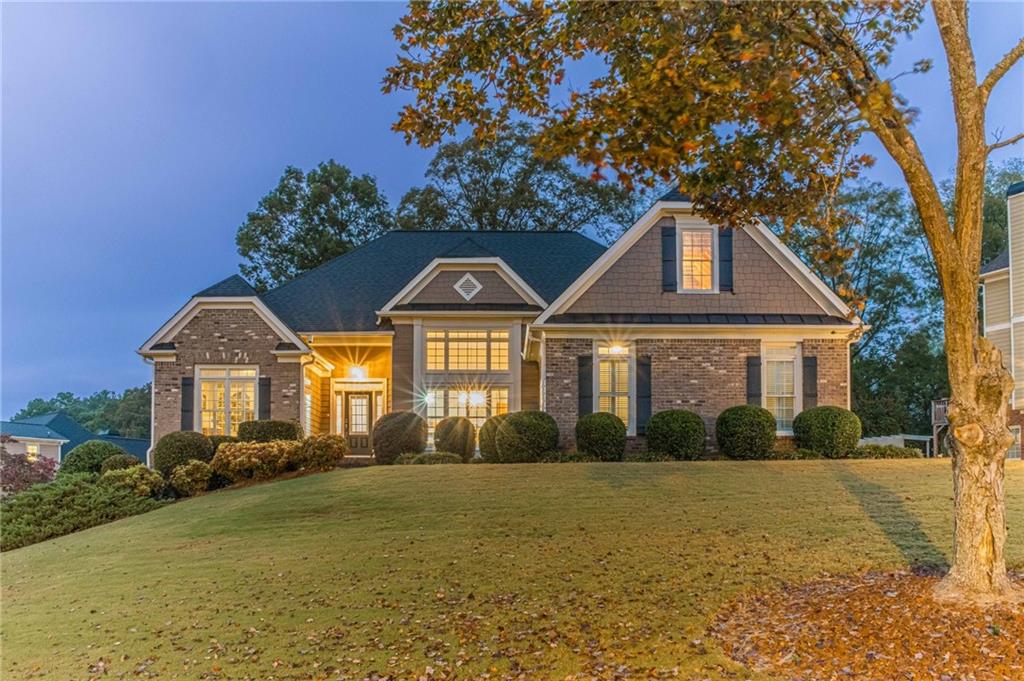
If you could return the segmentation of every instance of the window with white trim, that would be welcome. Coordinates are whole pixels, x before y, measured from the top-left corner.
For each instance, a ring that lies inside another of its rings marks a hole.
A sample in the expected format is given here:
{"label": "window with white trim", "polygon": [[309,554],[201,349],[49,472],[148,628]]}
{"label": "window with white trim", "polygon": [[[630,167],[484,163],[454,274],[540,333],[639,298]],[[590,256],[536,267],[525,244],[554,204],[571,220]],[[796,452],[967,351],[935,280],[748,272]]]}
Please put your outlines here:
{"label": "window with white trim", "polygon": [[201,367],[198,371],[199,393],[199,420],[201,432],[207,435],[237,435],[238,425],[243,422],[256,419],[256,391],[258,372],[255,367]]}
{"label": "window with white trim", "polygon": [[40,453],[40,445],[37,443],[26,443],[26,457],[28,461],[33,462],[37,461],[39,457]]}
{"label": "window with white trim", "polygon": [[628,428],[630,421],[630,396],[632,383],[630,373],[631,347],[618,344],[603,344],[598,346],[596,393],[597,401],[596,411],[612,413],[619,417]]}
{"label": "window with white trim", "polygon": [[428,426],[428,435],[431,442],[436,425],[444,418],[452,416],[462,416],[470,419],[478,430],[490,416],[507,413],[509,409],[509,386],[474,387],[442,386],[427,390],[424,396],[425,413]]}
{"label": "window with white trim", "polygon": [[714,229],[702,228],[679,228],[680,270],[679,286],[681,292],[713,292],[715,288],[716,235]]}
{"label": "window with white trim", "polygon": [[428,371],[509,371],[509,331],[504,329],[428,329],[426,333],[426,362]]}
{"label": "window with white trim", "polygon": [[776,344],[766,345],[764,349],[764,407],[775,416],[777,432],[791,433],[794,416],[799,412],[797,384],[798,380],[796,369],[798,352],[797,344]]}
{"label": "window with white trim", "polygon": [[1014,437],[1014,443],[1011,445],[1007,454],[1007,458],[1012,459],[1022,459],[1021,440],[1021,430],[1020,426],[1010,426],[1010,430]]}

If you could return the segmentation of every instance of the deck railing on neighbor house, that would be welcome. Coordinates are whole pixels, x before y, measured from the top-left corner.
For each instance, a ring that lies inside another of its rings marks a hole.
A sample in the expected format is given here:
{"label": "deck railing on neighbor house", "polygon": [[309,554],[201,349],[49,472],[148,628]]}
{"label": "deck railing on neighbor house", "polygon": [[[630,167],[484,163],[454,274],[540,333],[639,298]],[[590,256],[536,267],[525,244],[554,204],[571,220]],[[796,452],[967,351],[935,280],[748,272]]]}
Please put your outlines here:
{"label": "deck railing on neighbor house", "polygon": [[931,420],[933,427],[944,426],[948,425],[948,399],[942,399],[938,400],[933,400],[931,406]]}

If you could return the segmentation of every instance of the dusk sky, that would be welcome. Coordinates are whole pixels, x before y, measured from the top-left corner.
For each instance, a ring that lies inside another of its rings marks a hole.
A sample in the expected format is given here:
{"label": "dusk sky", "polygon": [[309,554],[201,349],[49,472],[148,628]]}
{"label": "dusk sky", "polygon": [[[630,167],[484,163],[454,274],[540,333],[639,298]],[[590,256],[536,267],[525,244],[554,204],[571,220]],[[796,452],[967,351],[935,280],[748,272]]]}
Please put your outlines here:
{"label": "dusk sky", "polygon": [[[137,386],[151,379],[151,370],[134,351],[197,290],[238,271],[235,230],[290,163],[306,170],[329,158],[374,176],[394,206],[409,187],[420,184],[432,151],[408,146],[389,128],[405,97],[381,94],[380,80],[397,53],[391,29],[404,10],[402,4],[169,4],[105,5],[5,4],[2,9],[2,257],[0,416],[9,417],[33,397],[50,397],[62,389],[80,393]],[[929,9],[926,25],[898,50],[894,73],[927,56],[936,60],[931,74],[901,77],[898,88],[922,111],[915,131],[934,172],[945,177],[954,165],[955,141],[945,62]],[[975,4],[970,18],[980,72],[984,73],[1024,32],[1024,2]],[[1018,64],[999,85],[989,109],[989,129],[1010,135],[1024,130],[1024,65]],[[870,177],[896,185],[903,180],[872,138],[864,146],[880,158]],[[995,153],[995,160],[1024,155],[1024,143]]]}

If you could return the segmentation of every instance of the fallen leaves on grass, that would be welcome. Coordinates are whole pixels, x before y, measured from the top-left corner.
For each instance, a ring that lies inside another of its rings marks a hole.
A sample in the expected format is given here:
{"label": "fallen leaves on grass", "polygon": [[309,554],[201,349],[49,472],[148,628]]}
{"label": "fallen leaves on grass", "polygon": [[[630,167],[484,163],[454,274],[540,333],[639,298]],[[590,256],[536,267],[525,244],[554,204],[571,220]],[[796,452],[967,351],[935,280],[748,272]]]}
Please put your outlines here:
{"label": "fallen leaves on grass", "polygon": [[796,680],[841,679],[885,680],[902,679],[935,679],[942,681],[965,679],[1024,680],[1024,609],[1018,606],[983,608],[940,605],[931,595],[938,578],[900,572],[825,579],[736,601],[721,613],[711,629],[732,658],[753,668]]}

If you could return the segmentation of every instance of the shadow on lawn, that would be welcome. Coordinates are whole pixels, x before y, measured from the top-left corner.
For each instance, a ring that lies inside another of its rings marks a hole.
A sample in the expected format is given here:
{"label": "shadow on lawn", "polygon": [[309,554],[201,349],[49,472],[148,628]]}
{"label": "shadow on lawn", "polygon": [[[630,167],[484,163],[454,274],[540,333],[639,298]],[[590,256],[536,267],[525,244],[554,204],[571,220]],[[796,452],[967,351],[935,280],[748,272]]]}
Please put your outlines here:
{"label": "shadow on lawn", "polygon": [[857,500],[869,518],[879,526],[887,537],[900,551],[915,573],[945,572],[949,566],[946,556],[931,542],[918,520],[906,507],[900,496],[885,486],[861,477],[848,465],[839,464],[835,468],[837,478]]}

